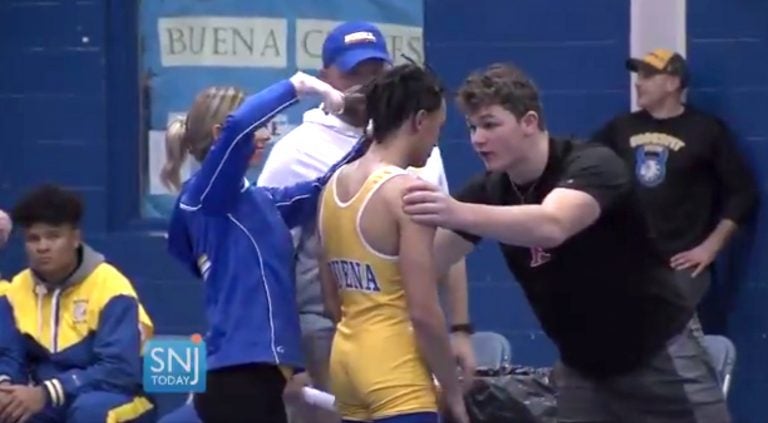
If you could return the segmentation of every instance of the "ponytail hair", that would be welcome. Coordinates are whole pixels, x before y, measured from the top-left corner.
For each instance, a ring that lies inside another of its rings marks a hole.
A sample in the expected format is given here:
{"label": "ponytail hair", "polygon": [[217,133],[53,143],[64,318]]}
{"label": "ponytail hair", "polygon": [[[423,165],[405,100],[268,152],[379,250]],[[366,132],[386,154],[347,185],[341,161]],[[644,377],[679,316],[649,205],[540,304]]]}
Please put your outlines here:
{"label": "ponytail hair", "polygon": [[236,87],[228,86],[213,86],[205,89],[198,94],[185,119],[177,119],[169,123],[166,132],[165,142],[166,152],[166,161],[160,172],[161,183],[168,189],[177,193],[181,187],[181,179],[180,172],[188,154],[201,163],[207,155],[214,141],[213,136],[215,126],[223,124],[227,116],[240,106],[245,98],[244,92]]}
{"label": "ponytail hair", "polygon": [[166,161],[163,166],[160,173],[160,181],[169,191],[174,192],[180,191],[181,185],[181,177],[180,172],[188,154],[187,149],[184,144],[184,139],[186,131],[186,121],[180,117],[170,122],[167,128],[165,138]]}

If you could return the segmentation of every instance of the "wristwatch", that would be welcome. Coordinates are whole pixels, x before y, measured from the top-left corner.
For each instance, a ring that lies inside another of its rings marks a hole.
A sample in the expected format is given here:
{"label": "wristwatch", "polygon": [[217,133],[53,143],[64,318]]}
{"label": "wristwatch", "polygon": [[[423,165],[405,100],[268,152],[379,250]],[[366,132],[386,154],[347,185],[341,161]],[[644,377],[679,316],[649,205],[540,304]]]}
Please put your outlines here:
{"label": "wristwatch", "polygon": [[474,333],[474,329],[470,323],[466,323],[462,324],[454,324],[450,326],[450,331],[451,333],[462,332],[468,334],[466,335],[471,335]]}

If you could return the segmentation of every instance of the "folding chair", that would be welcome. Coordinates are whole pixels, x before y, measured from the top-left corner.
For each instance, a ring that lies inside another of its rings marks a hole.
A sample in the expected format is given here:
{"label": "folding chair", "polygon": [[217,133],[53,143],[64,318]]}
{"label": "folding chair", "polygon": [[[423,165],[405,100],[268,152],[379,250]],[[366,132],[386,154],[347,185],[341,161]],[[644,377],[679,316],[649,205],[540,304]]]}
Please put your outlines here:
{"label": "folding chair", "polygon": [[736,360],[736,349],[732,341],[726,337],[719,335],[704,335],[702,339],[702,344],[709,354],[717,372],[724,394],[727,398],[731,382],[732,375]]}
{"label": "folding chair", "polygon": [[484,331],[475,333],[471,336],[471,340],[476,357],[478,370],[497,370],[511,365],[512,359],[512,349],[510,343],[507,338],[497,332]]}

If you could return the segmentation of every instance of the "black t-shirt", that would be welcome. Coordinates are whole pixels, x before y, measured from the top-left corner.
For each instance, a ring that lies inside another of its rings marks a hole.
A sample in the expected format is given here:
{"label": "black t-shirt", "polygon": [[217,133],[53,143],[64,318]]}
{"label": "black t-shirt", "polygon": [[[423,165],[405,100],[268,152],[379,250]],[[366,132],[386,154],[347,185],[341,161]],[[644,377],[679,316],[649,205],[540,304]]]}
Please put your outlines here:
{"label": "black t-shirt", "polygon": [[[544,330],[558,347],[563,361],[570,366],[596,377],[618,374],[636,368],[660,349],[668,339],[682,330],[694,313],[682,292],[676,288],[672,271],[661,257],[653,252],[642,217],[633,206],[633,191],[629,173],[624,164],[610,149],[596,144],[576,143],[569,140],[550,140],[548,164],[539,180],[516,191],[505,173],[485,172],[465,186],[456,197],[463,202],[499,205],[540,204],[549,192],[559,187],[584,191],[600,204],[601,214],[597,221],[556,248],[546,250],[499,244],[507,265],[521,285]],[[456,232],[471,242],[479,242],[479,237],[467,233]]]}
{"label": "black t-shirt", "polygon": [[726,127],[720,120],[687,106],[681,115],[666,119],[656,119],[644,110],[616,117],[596,133],[593,140],[611,148],[626,162],[633,174],[639,199],[647,217],[650,233],[658,250],[668,257],[697,246],[709,235],[721,218],[727,218],[741,225],[755,208],[757,193],[753,177],[735,146]]}

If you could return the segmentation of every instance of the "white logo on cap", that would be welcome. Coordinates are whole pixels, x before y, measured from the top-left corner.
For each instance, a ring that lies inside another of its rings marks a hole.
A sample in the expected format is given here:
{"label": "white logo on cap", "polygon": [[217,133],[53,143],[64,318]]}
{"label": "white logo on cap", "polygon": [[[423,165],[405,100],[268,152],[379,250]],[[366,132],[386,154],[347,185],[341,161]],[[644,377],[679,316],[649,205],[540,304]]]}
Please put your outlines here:
{"label": "white logo on cap", "polygon": [[371,42],[376,42],[376,38],[373,33],[365,31],[358,32],[347,34],[344,38],[344,44],[364,43]]}

